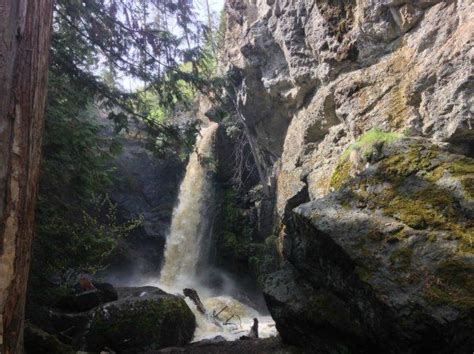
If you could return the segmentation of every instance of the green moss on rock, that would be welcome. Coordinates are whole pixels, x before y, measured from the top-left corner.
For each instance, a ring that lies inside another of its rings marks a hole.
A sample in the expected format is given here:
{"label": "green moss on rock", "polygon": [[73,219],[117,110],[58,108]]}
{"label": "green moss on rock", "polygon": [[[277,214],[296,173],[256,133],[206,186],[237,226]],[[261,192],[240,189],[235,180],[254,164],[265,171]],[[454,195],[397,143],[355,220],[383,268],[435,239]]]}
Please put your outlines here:
{"label": "green moss on rock", "polygon": [[389,241],[393,243],[396,242],[402,241],[406,239],[408,237],[409,233],[408,233],[406,228],[405,227],[401,227],[400,229],[393,233],[388,240]]}
{"label": "green moss on rock", "polygon": [[356,149],[360,151],[362,158],[366,160],[381,149],[384,144],[390,144],[400,139],[403,135],[392,132],[384,132],[376,128],[374,128],[359,137],[357,141],[348,147],[341,156],[337,164],[331,179],[330,186],[336,190],[339,190],[350,178],[352,164],[349,157],[352,151]]}
{"label": "green moss on rock", "polygon": [[411,248],[407,247],[402,247],[395,250],[394,250],[390,256],[390,260],[394,268],[400,271],[404,271],[408,270],[410,266],[412,261],[413,251]]}
{"label": "green moss on rock", "polygon": [[[379,242],[383,242],[389,258],[389,265],[394,275],[393,279],[405,284],[426,282],[423,292],[425,298],[434,305],[447,305],[462,309],[472,309],[474,305],[474,269],[463,259],[474,251],[474,223],[468,202],[472,201],[474,180],[474,159],[452,154],[421,139],[408,139],[401,143],[383,150],[385,155],[375,162],[370,172],[360,174],[357,178],[351,179],[351,167],[347,152],[343,155],[332,177],[331,186],[342,191],[339,200],[344,200],[352,208],[364,209],[368,212],[380,214],[399,220],[405,226],[393,232],[383,231],[381,236],[371,231],[361,236],[359,241],[354,245],[360,258],[355,273],[361,281],[368,283],[372,282],[374,269],[368,266],[370,259],[374,258],[372,247],[368,252],[366,246],[376,247]],[[440,264],[431,268],[428,274],[420,277],[413,269],[414,265],[418,263],[414,256],[415,248],[420,247],[427,250],[435,250],[439,245],[440,249],[435,253],[444,259]],[[418,244],[409,244],[408,240],[412,235]],[[420,245],[424,239],[427,245]]]}
{"label": "green moss on rock", "polygon": [[435,275],[427,280],[424,289],[424,298],[435,305],[439,304],[446,305],[452,305],[456,307],[460,310],[469,310],[474,308],[474,266],[455,259],[449,259],[440,263]]}
{"label": "green moss on rock", "polygon": [[90,329],[87,342],[91,350],[100,350],[106,347],[119,351],[131,352],[145,348],[150,348],[154,349],[187,344],[192,339],[196,324],[194,315],[183,299],[168,295],[163,295],[158,297],[126,299],[103,307],[96,311]]}
{"label": "green moss on rock", "polygon": [[348,157],[344,157],[346,158],[341,158],[341,159],[337,165],[333,174],[331,178],[330,186],[335,189],[337,190],[339,189],[349,180],[350,176],[351,167],[351,163]]}
{"label": "green moss on rock", "polygon": [[447,172],[454,177],[463,177],[467,175],[474,175],[474,165],[473,160],[465,157],[459,157],[455,160],[446,162],[438,166],[431,174],[431,180],[436,181],[441,178],[444,173]]}
{"label": "green moss on rock", "polygon": [[441,164],[427,174],[426,179],[434,183],[440,180],[443,176],[447,175],[459,181],[462,187],[463,193],[464,198],[469,201],[474,200],[474,164],[472,159],[467,158],[463,157],[459,157],[452,161],[448,161]]}
{"label": "green moss on rock", "polygon": [[[435,146],[426,146],[419,142],[415,142],[403,148],[398,152],[381,160],[376,166],[376,173],[349,186],[354,199],[371,209],[383,211],[385,215],[394,217],[413,229],[422,230],[447,231],[451,239],[459,241],[458,252],[473,252],[474,223],[458,203],[458,195],[436,183],[447,173],[449,177],[459,180],[463,186],[465,195],[472,193],[472,178],[470,174],[474,169],[474,160],[454,155],[449,155]],[[385,186],[376,193],[370,192],[376,186]],[[408,178],[412,178],[411,183]]]}
{"label": "green moss on rock", "polygon": [[463,177],[465,178],[461,178],[460,181],[464,191],[464,195],[465,199],[470,201],[474,200],[474,177]]}
{"label": "green moss on rock", "polygon": [[378,149],[385,144],[390,144],[402,138],[402,134],[391,132],[385,132],[377,128],[373,128],[362,135],[352,144],[345,150],[340,159],[344,159],[348,158],[351,152],[356,149],[360,150],[363,157],[367,159],[373,153]]}
{"label": "green moss on rock", "polygon": [[415,229],[426,229],[427,227],[451,229],[450,220],[456,219],[456,211],[453,206],[454,198],[443,190],[434,186],[430,186],[414,193],[400,193],[395,188],[385,193],[389,195],[386,204],[380,205],[386,214],[395,216],[409,226]]}
{"label": "green moss on rock", "polygon": [[415,143],[402,153],[393,155],[381,161],[380,168],[386,175],[390,175],[392,179],[398,177],[406,177],[417,173],[420,171],[426,171],[431,169],[437,165],[433,166],[434,160],[439,155],[439,150],[437,147],[433,146],[428,149],[426,149],[424,145]]}
{"label": "green moss on rock", "polygon": [[[415,138],[406,138],[384,147],[369,161],[371,165],[352,178],[350,159],[361,166],[358,155],[342,155],[331,179],[331,185],[338,191],[297,209],[297,213],[308,218],[324,238],[317,246],[328,249],[320,251],[320,257],[326,261],[324,269],[314,268],[326,274],[334,270],[327,265],[338,264],[342,256],[332,256],[331,251],[325,242],[332,241],[339,246],[351,261],[350,276],[351,286],[372,291],[384,306],[390,306],[397,312],[392,323],[403,328],[404,333],[417,332],[423,325],[426,338],[430,337],[432,320],[440,319],[436,325],[453,333],[470,333],[472,322],[462,323],[467,318],[471,318],[474,307],[474,270],[472,264],[474,225],[471,198],[474,160],[469,158],[453,154],[435,145],[429,139]],[[324,298],[312,298],[305,310],[312,319],[332,319],[337,303]],[[321,288],[332,290],[333,282]],[[298,231],[305,235],[307,231],[300,227]],[[338,280],[331,272],[331,281]],[[344,298],[348,304],[353,299]]]}

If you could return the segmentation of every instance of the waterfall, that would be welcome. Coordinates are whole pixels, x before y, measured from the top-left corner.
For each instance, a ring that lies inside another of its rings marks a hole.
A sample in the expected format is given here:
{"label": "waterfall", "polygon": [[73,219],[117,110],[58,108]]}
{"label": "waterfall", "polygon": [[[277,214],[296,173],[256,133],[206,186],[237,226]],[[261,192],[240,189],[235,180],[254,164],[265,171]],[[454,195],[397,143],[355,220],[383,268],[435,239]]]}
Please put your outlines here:
{"label": "waterfall", "polygon": [[215,165],[213,153],[213,142],[219,125],[213,122],[211,125],[201,130],[201,136],[197,139],[195,151],[191,155],[186,169],[186,173],[179,192],[178,203],[173,212],[172,223],[166,245],[164,266],[161,272],[160,282],[167,287],[176,288],[182,285],[187,286],[191,283],[197,283],[197,273],[200,264],[206,256],[206,247],[209,243],[204,238],[209,235],[212,216],[213,197],[214,193],[211,172]]}
{"label": "waterfall", "polygon": [[[180,292],[186,287],[192,287],[198,290],[202,300],[209,311],[222,312],[223,319],[234,318],[236,323],[231,322],[224,326],[219,326],[207,316],[202,314],[190,300],[186,299],[189,306],[196,316],[197,326],[194,336],[195,341],[213,338],[218,334],[229,340],[236,340],[252,326],[254,317],[258,317],[261,324],[259,335],[263,338],[276,335],[276,328],[273,319],[267,315],[260,315],[257,311],[228,295],[217,294],[202,283],[203,277],[198,274],[206,264],[210,242],[211,227],[215,202],[215,195],[211,173],[215,167],[215,159],[213,155],[213,144],[218,125],[214,123],[201,131],[201,135],[197,140],[195,150],[190,157],[185,176],[180,188],[177,205],[174,209],[170,231],[167,240],[165,251],[165,260],[158,284],[166,290]],[[222,311],[225,307],[228,313]]]}

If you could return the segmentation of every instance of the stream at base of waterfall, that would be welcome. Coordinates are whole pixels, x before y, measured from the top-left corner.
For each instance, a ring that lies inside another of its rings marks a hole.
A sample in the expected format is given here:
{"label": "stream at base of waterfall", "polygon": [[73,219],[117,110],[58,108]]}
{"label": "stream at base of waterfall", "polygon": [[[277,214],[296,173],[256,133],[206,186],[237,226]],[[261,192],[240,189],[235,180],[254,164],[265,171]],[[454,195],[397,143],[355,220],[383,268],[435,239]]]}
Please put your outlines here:
{"label": "stream at base of waterfall", "polygon": [[[212,222],[214,214],[215,195],[212,176],[216,168],[216,161],[214,157],[214,143],[218,127],[218,123],[212,123],[202,129],[186,169],[186,173],[180,187],[178,202],[174,210],[170,231],[167,240],[165,251],[165,259],[159,280],[146,281],[146,285],[157,286],[168,292],[182,294],[183,288],[194,288],[201,298],[203,303],[210,314],[204,315],[198,311],[195,305],[190,299],[186,298],[187,303],[196,316],[197,328],[193,340],[198,341],[221,336],[228,340],[234,340],[248,334],[255,318],[259,319],[259,338],[274,337],[277,333],[274,322],[271,316],[261,314],[256,310],[232,297],[232,290],[222,294],[217,294],[204,284],[202,274],[206,274],[206,260],[208,259]],[[217,313],[221,323],[212,320],[212,316]]]}

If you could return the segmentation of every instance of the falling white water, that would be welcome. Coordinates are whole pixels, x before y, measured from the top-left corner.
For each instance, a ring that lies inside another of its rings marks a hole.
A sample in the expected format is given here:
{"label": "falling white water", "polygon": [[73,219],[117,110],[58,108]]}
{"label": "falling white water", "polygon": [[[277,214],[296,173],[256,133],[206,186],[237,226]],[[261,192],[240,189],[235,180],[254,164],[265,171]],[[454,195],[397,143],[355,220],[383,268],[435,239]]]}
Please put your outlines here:
{"label": "falling white water", "polygon": [[186,301],[195,314],[197,322],[197,328],[194,337],[194,341],[198,341],[206,339],[211,339],[218,335],[222,336],[227,340],[237,340],[242,336],[248,334],[253,324],[253,318],[258,318],[259,322],[259,338],[266,338],[276,336],[277,332],[274,321],[271,316],[267,315],[263,316],[254,309],[229,296],[216,296],[203,299],[204,306],[210,311],[220,312],[218,317],[223,322],[228,324],[221,327],[218,326],[203,315],[193,307],[195,305],[190,301]]}
{"label": "falling white water", "polygon": [[189,281],[195,279],[199,261],[204,252],[202,239],[209,231],[210,208],[212,208],[213,196],[212,182],[210,172],[214,165],[213,150],[213,140],[218,127],[218,123],[213,123],[201,131],[201,135],[196,144],[196,149],[192,154],[188,163],[185,176],[180,188],[178,203],[173,213],[172,223],[166,245],[165,254],[165,262],[161,274],[160,282],[167,287],[189,286]]}
{"label": "falling white water", "polygon": [[229,340],[234,340],[247,333],[252,325],[254,317],[258,317],[260,322],[259,331],[262,338],[276,336],[276,330],[274,322],[270,316],[261,316],[257,311],[229,296],[212,296],[212,290],[201,284],[199,275],[207,255],[206,249],[210,242],[209,238],[212,215],[212,207],[215,202],[211,172],[214,167],[213,144],[218,126],[215,122],[206,128],[202,129],[200,138],[197,140],[195,152],[191,155],[186,171],[185,177],[181,185],[177,205],[173,213],[172,223],[166,245],[165,254],[165,260],[158,284],[154,282],[147,282],[148,285],[157,285],[168,291],[181,293],[183,288],[191,287],[197,290],[208,312],[220,312],[223,308],[227,308],[219,314],[219,318],[223,323],[228,320],[226,325],[220,326],[198,311],[192,301],[185,299],[197,318],[197,326],[194,341],[211,338],[220,335]]}

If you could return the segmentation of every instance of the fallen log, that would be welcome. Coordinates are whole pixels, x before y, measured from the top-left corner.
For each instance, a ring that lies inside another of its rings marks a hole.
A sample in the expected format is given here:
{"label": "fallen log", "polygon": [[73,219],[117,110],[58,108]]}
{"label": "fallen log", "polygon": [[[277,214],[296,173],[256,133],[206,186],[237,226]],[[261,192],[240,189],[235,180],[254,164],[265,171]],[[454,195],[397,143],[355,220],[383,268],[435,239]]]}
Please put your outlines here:
{"label": "fallen log", "polygon": [[183,291],[184,296],[190,298],[196,306],[199,312],[203,314],[203,315],[207,315],[208,313],[198,294],[196,290],[189,288],[185,288]]}
{"label": "fallen log", "polygon": [[224,306],[220,311],[216,313],[214,309],[213,312],[213,317],[218,318],[220,314],[228,308],[227,306]]}
{"label": "fallen log", "polygon": [[229,321],[236,317],[239,321],[239,327],[242,328],[242,323],[241,318],[237,314],[233,314],[228,318],[223,320],[219,317],[224,311],[228,309],[228,306],[224,306],[221,310],[217,312],[213,308],[212,314],[206,309],[199,296],[196,290],[191,288],[184,288],[183,291],[184,296],[190,298],[192,302],[196,305],[196,307],[199,312],[207,317],[209,321],[222,328],[225,326],[233,325],[237,326]]}
{"label": "fallen log", "polygon": [[233,323],[228,322],[234,318],[237,318],[239,321],[239,327],[242,328],[242,322],[240,316],[235,314],[232,314],[229,318],[225,320],[224,325],[234,324]]}

